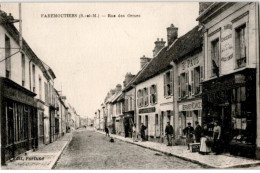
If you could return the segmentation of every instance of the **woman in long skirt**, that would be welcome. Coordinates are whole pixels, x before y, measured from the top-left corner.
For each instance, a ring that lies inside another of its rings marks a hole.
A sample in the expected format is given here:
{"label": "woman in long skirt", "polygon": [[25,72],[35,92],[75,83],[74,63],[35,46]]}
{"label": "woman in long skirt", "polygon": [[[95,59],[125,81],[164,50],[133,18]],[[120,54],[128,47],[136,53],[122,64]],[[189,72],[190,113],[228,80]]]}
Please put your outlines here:
{"label": "woman in long skirt", "polygon": [[207,147],[207,143],[206,143],[209,137],[208,136],[208,130],[207,125],[204,125],[201,136],[202,136],[201,138],[200,153],[203,154],[207,154],[211,152],[211,149],[208,145]]}

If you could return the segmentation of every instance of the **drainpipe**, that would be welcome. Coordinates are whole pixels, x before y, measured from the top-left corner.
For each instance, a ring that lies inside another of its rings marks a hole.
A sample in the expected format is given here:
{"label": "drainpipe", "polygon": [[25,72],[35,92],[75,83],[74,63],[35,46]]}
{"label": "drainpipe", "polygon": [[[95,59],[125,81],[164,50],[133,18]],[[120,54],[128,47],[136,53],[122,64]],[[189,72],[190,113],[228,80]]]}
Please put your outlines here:
{"label": "drainpipe", "polygon": [[259,160],[260,158],[260,67],[259,58],[260,53],[259,44],[260,37],[259,24],[259,5],[256,1],[255,6],[256,13],[255,18],[256,24],[255,22],[256,36],[256,118],[257,122],[256,127],[256,143],[257,147],[256,152],[256,156]]}

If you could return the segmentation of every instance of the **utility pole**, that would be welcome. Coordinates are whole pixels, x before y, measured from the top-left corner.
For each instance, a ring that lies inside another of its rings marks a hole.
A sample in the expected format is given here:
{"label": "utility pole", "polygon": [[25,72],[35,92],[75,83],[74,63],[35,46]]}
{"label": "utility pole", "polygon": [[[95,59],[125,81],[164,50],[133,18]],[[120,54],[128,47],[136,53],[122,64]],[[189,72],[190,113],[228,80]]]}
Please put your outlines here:
{"label": "utility pole", "polygon": [[22,31],[22,16],[21,3],[19,3],[19,40],[20,52],[22,52],[22,45],[23,47],[22,43],[23,45]]}

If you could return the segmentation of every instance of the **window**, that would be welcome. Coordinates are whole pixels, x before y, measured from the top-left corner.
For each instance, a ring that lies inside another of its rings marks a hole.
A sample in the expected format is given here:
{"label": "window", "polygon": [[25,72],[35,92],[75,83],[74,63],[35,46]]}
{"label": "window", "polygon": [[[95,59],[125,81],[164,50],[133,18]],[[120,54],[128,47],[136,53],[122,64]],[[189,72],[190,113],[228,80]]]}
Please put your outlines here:
{"label": "window", "polygon": [[42,84],[41,77],[39,77],[39,98],[42,99]]}
{"label": "window", "polygon": [[33,63],[32,68],[32,72],[33,74],[32,73],[33,81],[33,92],[35,92],[35,65]]}
{"label": "window", "polygon": [[137,99],[138,107],[142,107],[143,103],[142,105],[143,101],[142,90],[139,89],[137,93]]}
{"label": "window", "polygon": [[144,106],[148,106],[149,105],[148,92],[148,88],[144,88],[143,91],[143,99],[144,103],[143,104]]}
{"label": "window", "polygon": [[23,53],[22,55],[22,60],[21,58],[22,64],[21,62],[22,66],[22,86],[25,86],[25,57]]}
{"label": "window", "polygon": [[212,63],[211,67],[212,71],[212,76],[216,76],[217,75],[218,77],[219,73],[219,39],[217,39],[211,42],[211,58],[212,62],[210,63]]}
{"label": "window", "polygon": [[189,92],[189,81],[188,83],[189,79],[189,73],[187,72],[183,73],[180,75],[180,85],[181,93],[181,97],[185,97],[188,96]]}
{"label": "window", "polygon": [[130,110],[134,109],[132,107],[133,100],[131,96],[130,99]]}
{"label": "window", "polygon": [[239,68],[244,67],[246,64],[246,53],[247,49],[246,44],[246,26],[245,24],[241,26],[236,29],[235,46],[236,44],[236,67]]}
{"label": "window", "polygon": [[171,70],[165,74],[164,75],[164,96],[169,96],[173,94],[173,73],[172,75],[173,71]]}
{"label": "window", "polygon": [[6,74],[6,78],[9,78],[10,80],[11,76],[11,56],[10,58],[11,52],[10,39],[9,37],[5,35],[5,62]]}
{"label": "window", "polygon": [[193,88],[192,86],[193,90],[194,95],[195,94],[199,94],[201,91],[200,83],[201,81],[201,67],[199,66],[195,68],[194,69],[194,77]]}
{"label": "window", "polygon": [[159,114],[155,114],[155,125],[158,125],[159,124],[158,115]]}
{"label": "window", "polygon": [[45,102],[47,105],[49,100],[48,93],[48,86],[46,82],[44,82],[45,96]]}
{"label": "window", "polygon": [[157,102],[157,89],[156,85],[152,85],[150,88],[150,103],[152,104],[156,104]]}
{"label": "window", "polygon": [[232,133],[233,137],[232,140],[239,143],[245,143],[254,144],[255,142],[255,135],[256,130],[255,121],[255,117],[252,112],[248,110],[247,106],[249,106],[247,98],[247,90],[245,86],[241,86],[232,90],[232,100],[231,98],[232,103],[231,107],[232,111]]}

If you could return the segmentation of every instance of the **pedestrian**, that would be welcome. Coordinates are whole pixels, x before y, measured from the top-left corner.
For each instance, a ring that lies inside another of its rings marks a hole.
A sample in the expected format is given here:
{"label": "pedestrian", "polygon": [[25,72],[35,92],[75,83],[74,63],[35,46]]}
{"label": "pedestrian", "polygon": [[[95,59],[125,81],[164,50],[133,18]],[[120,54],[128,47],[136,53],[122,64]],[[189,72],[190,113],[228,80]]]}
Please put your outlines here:
{"label": "pedestrian", "polygon": [[221,139],[221,128],[218,121],[217,120],[214,124],[213,133],[213,151],[214,151],[216,155],[221,153],[222,152]]}
{"label": "pedestrian", "polygon": [[167,138],[168,144],[167,146],[172,146],[172,140],[174,132],[172,124],[171,126],[169,121],[168,123],[167,121],[167,125],[165,129],[165,134]]}
{"label": "pedestrian", "polygon": [[194,132],[195,136],[195,139],[196,143],[200,143],[201,135],[202,131],[202,127],[199,125],[198,121],[195,121],[195,125],[196,125]]}
{"label": "pedestrian", "polygon": [[194,129],[191,125],[191,123],[189,122],[187,127],[183,130],[183,132],[186,136],[186,142],[188,146],[188,151],[190,148],[190,143],[193,143],[193,139]]}
{"label": "pedestrian", "polygon": [[143,125],[145,124],[141,123],[141,137],[142,141],[145,141],[145,131],[147,127]]}
{"label": "pedestrian", "polygon": [[211,147],[207,145],[208,140],[210,140],[210,138],[208,132],[208,128],[206,124],[203,126],[203,127],[201,135],[201,139],[200,152],[198,153],[205,155],[203,154],[207,154],[211,152]]}
{"label": "pedestrian", "polygon": [[110,136],[109,134],[109,130],[106,126],[105,128],[106,136]]}
{"label": "pedestrian", "polygon": [[134,122],[132,129],[132,134],[133,142],[137,142],[136,139],[136,124]]}

